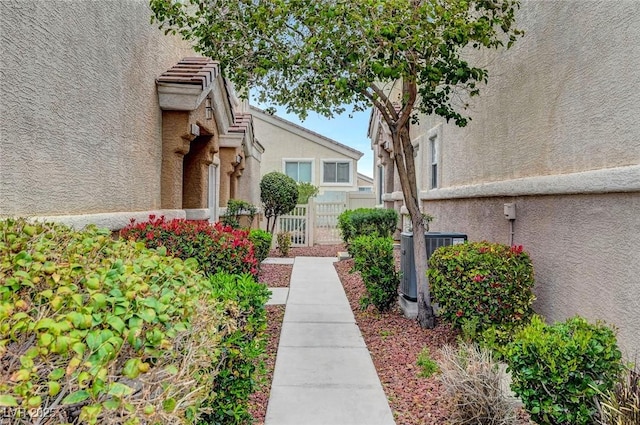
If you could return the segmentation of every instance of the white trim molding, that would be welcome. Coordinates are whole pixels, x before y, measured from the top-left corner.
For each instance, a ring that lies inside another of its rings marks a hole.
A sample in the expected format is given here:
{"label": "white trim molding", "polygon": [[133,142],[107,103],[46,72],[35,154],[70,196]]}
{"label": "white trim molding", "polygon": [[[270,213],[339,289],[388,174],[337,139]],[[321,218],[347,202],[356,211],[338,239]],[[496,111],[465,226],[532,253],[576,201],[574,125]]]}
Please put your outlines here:
{"label": "white trim molding", "polygon": [[640,192],[640,165],[618,167],[587,171],[575,173],[529,177],[502,181],[435,189],[420,192],[419,196],[421,200],[438,200],[468,198],[493,197],[528,196],[594,194],[628,192]]}
{"label": "white trim molding", "polygon": [[136,212],[120,212],[72,215],[42,216],[29,216],[28,218],[35,221],[60,223],[79,230],[89,225],[93,224],[100,228],[106,228],[112,231],[120,230],[130,224],[132,218],[139,222],[144,222],[148,220],[150,215],[155,215],[157,218],[163,216],[169,220],[177,218],[182,219],[186,219],[186,214],[185,210],[171,210],[167,209],[165,210],[135,211]]}

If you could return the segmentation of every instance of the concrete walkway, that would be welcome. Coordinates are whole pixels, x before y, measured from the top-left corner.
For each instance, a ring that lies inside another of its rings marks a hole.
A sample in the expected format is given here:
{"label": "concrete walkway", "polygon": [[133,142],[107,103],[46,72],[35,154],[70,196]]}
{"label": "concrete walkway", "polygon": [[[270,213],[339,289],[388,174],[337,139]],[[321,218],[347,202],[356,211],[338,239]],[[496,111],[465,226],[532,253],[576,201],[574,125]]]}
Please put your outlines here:
{"label": "concrete walkway", "polygon": [[342,286],[333,265],[335,258],[296,257],[291,278],[269,402],[266,415],[265,425],[391,425],[395,422],[369,353],[356,323]]}

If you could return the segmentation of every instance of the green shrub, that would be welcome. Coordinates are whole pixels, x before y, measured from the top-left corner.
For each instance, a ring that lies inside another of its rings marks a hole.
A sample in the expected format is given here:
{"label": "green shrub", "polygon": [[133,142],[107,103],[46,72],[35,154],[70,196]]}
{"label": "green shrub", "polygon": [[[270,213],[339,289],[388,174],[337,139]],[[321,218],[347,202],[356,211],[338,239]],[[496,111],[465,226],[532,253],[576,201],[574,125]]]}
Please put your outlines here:
{"label": "green shrub", "polygon": [[214,298],[225,301],[226,308],[224,313],[234,318],[234,326],[225,332],[218,347],[222,353],[219,373],[214,377],[213,384],[214,397],[208,398],[202,407],[211,408],[211,413],[203,414],[200,424],[238,424],[251,423],[252,418],[248,410],[249,397],[257,388],[257,377],[263,373],[263,366],[260,359],[265,350],[266,340],[264,333],[267,327],[265,306],[270,294],[265,284],[258,283],[249,275],[236,276],[238,275],[218,274],[211,277]]}
{"label": "green shrub", "polygon": [[513,379],[511,388],[522,400],[533,420],[541,424],[591,424],[597,413],[595,397],[599,392],[606,392],[612,388],[622,368],[621,354],[617,346],[614,330],[602,324],[590,324],[584,319],[579,317],[571,318],[564,322],[548,326],[538,316],[534,316],[529,325],[517,333],[512,343],[508,345],[505,356]]}
{"label": "green shrub", "polygon": [[288,232],[281,232],[277,234],[277,243],[280,254],[284,257],[288,256],[291,246],[291,234]]}
{"label": "green shrub", "polygon": [[353,239],[363,235],[376,235],[380,237],[390,237],[395,232],[398,220],[398,215],[396,211],[391,209],[375,208],[361,208],[353,210],[347,210],[341,213],[338,218],[338,226],[341,231],[342,237],[345,244],[349,245]]}
{"label": "green shrub", "polygon": [[314,197],[318,194],[319,188],[311,183],[305,182],[297,182],[298,194],[297,204],[307,204],[310,198]]}
{"label": "green shrub", "polygon": [[261,199],[263,206],[264,214],[267,219],[267,229],[272,235],[276,227],[277,219],[280,215],[287,214],[295,208],[298,197],[298,188],[295,180],[285,174],[278,172],[270,172],[263,176],[260,183]]}
{"label": "green shrub", "polygon": [[225,215],[221,217],[220,221],[223,225],[233,227],[231,228],[237,229],[241,228],[241,217],[247,217],[248,227],[251,227],[258,209],[251,203],[241,200],[229,199],[227,205]]}
{"label": "green shrub", "polygon": [[122,238],[144,242],[148,248],[165,247],[170,254],[183,259],[192,258],[196,259],[202,271],[209,276],[223,271],[232,274],[241,274],[246,273],[257,274],[257,261],[254,255],[254,247],[248,237],[248,231],[231,228],[220,223],[211,224],[203,221],[190,221],[175,219],[168,221],[163,217],[157,218],[151,215],[148,222],[137,223],[132,219],[131,224],[119,232]]}
{"label": "green shrub", "polygon": [[366,288],[366,296],[360,300],[361,306],[365,308],[372,303],[379,312],[389,311],[394,304],[398,295],[399,275],[396,271],[393,253],[393,240],[389,237],[374,236],[359,236],[352,240],[351,249],[354,261],[353,271],[359,271]]}
{"label": "green shrub", "polygon": [[420,369],[419,377],[428,378],[432,376],[439,371],[439,367],[436,361],[431,358],[430,352],[428,347],[424,347],[418,355],[416,360],[416,364]]}
{"label": "green shrub", "polygon": [[61,225],[32,223],[21,220],[0,220],[0,365],[0,406],[11,408],[46,408],[50,417],[62,422],[102,423],[107,419],[122,418],[121,423],[178,423],[197,416],[200,405],[215,396],[213,385],[224,359],[219,344],[236,325],[234,317],[226,312],[235,310],[231,301],[218,300],[214,293],[212,283],[200,273],[194,260],[185,261],[165,255],[165,249],[149,250],[141,243],[112,239],[109,231],[90,228],[79,233]]}
{"label": "green shrub", "polygon": [[439,315],[459,329],[463,327],[467,336],[480,335],[488,329],[494,328],[498,332],[506,331],[507,335],[512,330],[525,325],[532,315],[532,303],[534,299],[531,289],[534,283],[533,268],[529,255],[523,251],[521,246],[513,247],[485,242],[477,242],[441,247],[430,258],[427,274],[433,298],[440,306]]}
{"label": "green shrub", "polygon": [[[195,423],[215,418],[212,423],[237,424],[247,419],[247,398],[253,390],[260,363],[256,359],[264,351],[266,319],[264,306],[269,294],[265,285],[256,283],[250,275],[234,276],[218,274],[208,279],[201,274],[194,259],[182,260],[166,255],[166,248],[146,249],[143,243],[112,239],[109,231],[92,228],[79,232],[60,225],[31,223],[21,220],[0,221],[0,365],[0,408],[44,409],[59,423]],[[25,417],[15,423],[31,423],[31,418]]]}
{"label": "green shrub", "polygon": [[272,240],[272,235],[268,232],[264,230],[260,229],[251,229],[248,236],[250,241],[254,244],[254,254],[259,265],[262,261],[268,257],[270,251]]}

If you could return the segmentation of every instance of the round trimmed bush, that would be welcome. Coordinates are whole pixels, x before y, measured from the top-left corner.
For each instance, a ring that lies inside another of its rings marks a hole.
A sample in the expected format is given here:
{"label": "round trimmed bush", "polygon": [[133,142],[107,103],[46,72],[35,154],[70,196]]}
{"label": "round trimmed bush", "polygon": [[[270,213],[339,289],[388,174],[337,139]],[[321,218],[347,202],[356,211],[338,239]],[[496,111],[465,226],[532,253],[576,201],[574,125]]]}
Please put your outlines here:
{"label": "round trimmed bush", "polygon": [[534,281],[533,266],[528,254],[519,246],[510,247],[505,245],[486,242],[474,242],[443,247],[436,250],[430,259],[427,273],[433,299],[440,305],[439,315],[460,329],[464,328],[468,334],[477,335],[490,328],[507,331],[520,327],[528,323],[533,312],[531,306],[535,298],[532,292]]}
{"label": "round trimmed bush", "polygon": [[276,221],[279,216],[290,212],[295,208],[298,198],[298,187],[296,181],[285,174],[278,172],[270,172],[263,176],[260,183],[260,195],[263,205],[264,215],[267,219],[267,230],[273,234],[276,225]]}

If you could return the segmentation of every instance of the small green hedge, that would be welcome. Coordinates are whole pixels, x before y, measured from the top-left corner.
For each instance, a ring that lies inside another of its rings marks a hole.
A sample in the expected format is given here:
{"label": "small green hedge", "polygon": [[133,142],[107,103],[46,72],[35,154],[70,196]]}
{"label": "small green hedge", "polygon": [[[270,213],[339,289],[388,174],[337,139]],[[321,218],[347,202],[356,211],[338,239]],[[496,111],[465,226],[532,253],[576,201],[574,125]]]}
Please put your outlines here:
{"label": "small green hedge", "polygon": [[399,275],[396,271],[393,253],[393,242],[391,237],[370,236],[359,236],[352,240],[350,249],[354,259],[353,271],[359,271],[365,285],[367,294],[360,301],[361,307],[365,308],[372,303],[380,312],[389,311],[395,303],[398,295]]}
{"label": "small green hedge", "polygon": [[271,248],[272,240],[272,235],[267,231],[260,229],[251,229],[248,236],[249,240],[253,243],[254,247],[254,254],[258,265],[265,259],[268,257]]}
{"label": "small green hedge", "polygon": [[541,318],[534,316],[530,324],[515,335],[514,341],[508,345],[505,356],[513,379],[511,388],[522,400],[533,420],[540,424],[569,424],[584,425],[594,423],[597,417],[596,396],[611,389],[622,371],[621,354],[618,348],[614,331],[601,323],[589,324],[584,318],[576,317],[550,326],[545,324]]}
{"label": "small green hedge", "polygon": [[60,225],[32,223],[11,219],[0,221],[0,365],[0,407],[17,411],[43,408],[60,422],[109,423],[198,423],[205,407],[210,409],[219,424],[234,424],[246,416],[246,401],[254,384],[257,358],[264,348],[265,311],[263,306],[269,291],[249,275],[204,277],[194,259],[184,261],[166,255],[166,249],[148,250],[143,243],[124,240],[114,241],[109,231],[90,228],[79,232]]}
{"label": "small green hedge", "polygon": [[199,424],[243,424],[253,422],[248,410],[249,397],[257,389],[258,379],[264,372],[263,364],[261,360],[266,348],[265,331],[267,327],[265,304],[269,300],[270,293],[265,284],[258,283],[249,275],[231,275],[220,273],[211,278],[214,289],[212,293],[215,299],[225,300],[224,315],[234,318],[234,326],[221,330],[223,336],[220,343],[221,360],[219,365],[212,365],[212,368],[219,367],[219,373],[213,377],[213,390],[212,397],[208,397],[202,405],[211,411],[202,415]]}
{"label": "small green hedge", "polygon": [[395,232],[398,220],[398,215],[396,211],[391,209],[375,208],[361,208],[353,210],[347,210],[341,213],[338,218],[338,226],[341,232],[344,243],[349,246],[350,242],[359,236],[368,235],[376,235],[380,237],[390,237]]}
{"label": "small green hedge", "polygon": [[207,275],[211,275],[221,272],[236,274],[250,273],[256,276],[258,263],[254,253],[254,246],[249,239],[249,231],[234,228],[218,223],[213,224],[203,221],[190,221],[179,219],[175,219],[168,221],[163,217],[157,217],[152,215],[147,222],[136,223],[132,218],[131,224],[119,232],[121,237],[127,239],[141,241],[149,248],[165,247],[170,255],[183,259],[192,258],[196,259],[201,270]]}
{"label": "small green hedge", "polygon": [[528,323],[533,312],[531,306],[535,297],[532,292],[534,281],[533,266],[527,253],[523,251],[521,246],[513,247],[485,242],[474,242],[443,247],[435,251],[430,259],[427,274],[433,298],[440,306],[439,315],[458,328],[464,328],[468,334],[479,335],[487,329],[493,328],[499,331],[509,332]]}

